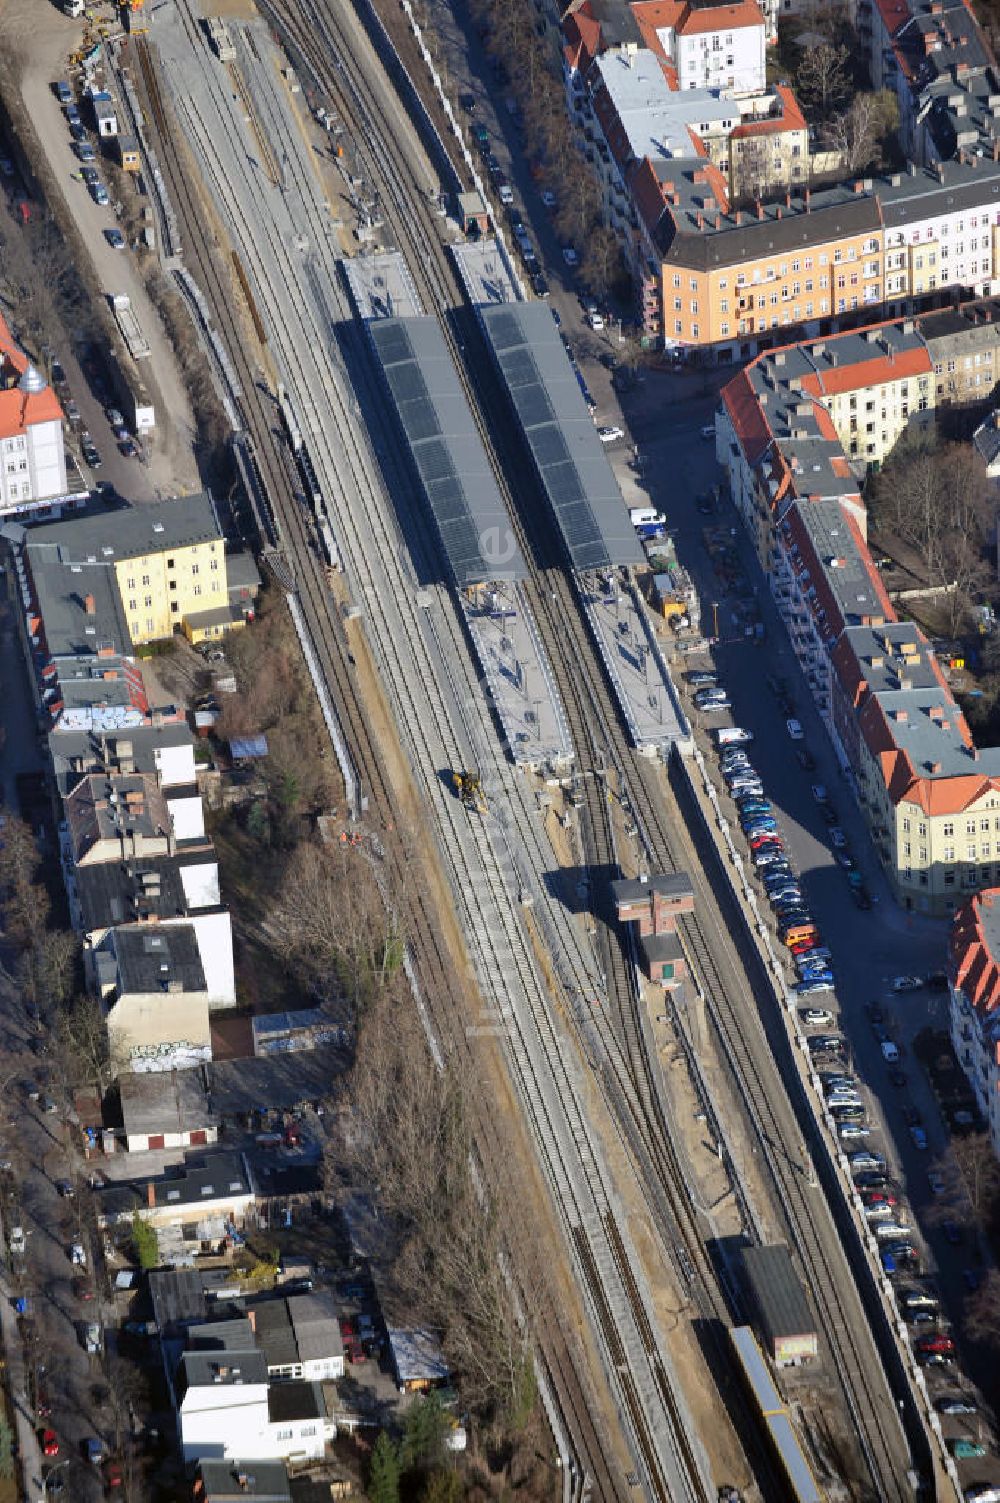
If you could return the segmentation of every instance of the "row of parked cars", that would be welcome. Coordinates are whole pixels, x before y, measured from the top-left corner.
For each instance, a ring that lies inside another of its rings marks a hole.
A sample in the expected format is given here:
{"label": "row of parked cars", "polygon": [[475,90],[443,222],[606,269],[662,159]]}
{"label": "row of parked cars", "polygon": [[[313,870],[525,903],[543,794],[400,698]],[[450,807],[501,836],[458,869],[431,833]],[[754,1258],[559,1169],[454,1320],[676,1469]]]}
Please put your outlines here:
{"label": "row of parked cars", "polygon": [[[897,1308],[910,1330],[915,1359],[931,1380],[936,1374],[945,1386],[933,1398],[935,1410],[943,1417],[965,1418],[979,1414],[979,1405],[970,1393],[954,1389],[955,1341],[949,1330],[934,1283],[924,1275],[923,1263],[913,1235],[902,1188],[889,1171],[885,1156],[867,1145],[848,1151],[848,1162],[868,1226],[879,1245],[880,1263],[893,1284]],[[841,1034],[830,1031],[836,1019],[829,1009],[809,1008],[799,1012],[807,1031],[806,1043],[813,1066],[818,1070],[830,1111],[863,1107],[857,1080],[847,1070],[847,1045]],[[977,1436],[961,1434],[945,1439],[949,1451],[957,1460],[978,1458],[987,1454],[987,1445]],[[966,1503],[1000,1503],[1000,1491],[994,1493],[990,1485],[976,1485],[965,1490]],[[932,1170],[927,1176],[934,1195],[944,1190],[941,1174]],[[894,1043],[886,1036],[880,1040],[886,1061],[898,1056]],[[868,1009],[871,1017],[882,1016],[874,1004]],[[868,1137],[874,1129],[866,1122],[863,1133]],[[848,1136],[854,1136],[858,1129],[851,1127]]]}
{"label": "row of parked cars", "polygon": [[[894,1285],[898,1307],[909,1328],[915,1359],[921,1367],[949,1379],[956,1360],[956,1347],[934,1288],[923,1277],[923,1263],[901,1187],[889,1172],[885,1156],[866,1145],[875,1130],[858,1080],[848,1067],[847,1047],[843,1035],[831,1031],[836,1020],[830,1005],[810,1003],[798,1009],[812,1066],[818,1074],[827,1112],[846,1153],[868,1231],[877,1241],[881,1266]],[[802,892],[761,779],[746,749],[751,734],[733,726],[716,732],[721,773],[734,802],[755,870],[774,913],[778,935],[790,952],[796,973],[795,992],[801,999],[835,991],[831,956]],[[729,697],[712,670],[694,670],[687,675],[697,709],[707,715],[730,708]],[[813,784],[812,792],[830,828],[834,858],[846,853],[846,843],[823,785]],[[964,1393],[946,1391],[934,1398],[941,1416],[975,1415],[978,1405]],[[894,1084],[899,1081],[899,1048],[883,1026],[883,1016],[876,1008],[878,1043]],[[955,1459],[972,1459],[986,1455],[986,1445],[978,1438],[958,1434],[945,1442]],[[977,1486],[965,1490],[968,1503],[986,1503],[993,1493]],[[918,1120],[910,1132],[918,1149],[928,1145]],[[907,991],[912,978],[900,977],[893,984],[894,990]],[[837,860],[851,879],[856,866]],[[852,893],[860,886],[860,877],[851,883]]]}
{"label": "row of parked cars", "polygon": [[[775,919],[779,939],[788,948],[796,977],[794,988],[798,996],[807,997],[833,991],[835,984],[829,949],[824,945],[820,931],[805,898],[778,826],[773,806],[765,795],[764,785],[742,744],[723,741],[719,749],[720,771],[738,811],[739,822],[750,851],[751,860]],[[728,696],[712,672],[696,670],[688,674],[697,709],[710,714],[721,708],[729,708]]]}

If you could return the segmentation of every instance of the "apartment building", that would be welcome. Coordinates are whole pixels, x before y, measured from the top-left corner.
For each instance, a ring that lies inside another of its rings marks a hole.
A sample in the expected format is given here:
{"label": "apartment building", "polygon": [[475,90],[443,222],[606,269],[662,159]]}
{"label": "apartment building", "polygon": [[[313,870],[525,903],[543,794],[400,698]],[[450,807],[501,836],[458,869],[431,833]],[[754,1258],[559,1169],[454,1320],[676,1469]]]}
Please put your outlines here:
{"label": "apartment building", "polygon": [[729,4],[694,5],[688,0],[642,0],[632,7],[638,27],[671,66],[679,91],[698,89],[725,91],[736,96],[762,93],[766,87],[766,24],[764,15],[756,0],[737,0]]}
{"label": "apartment building", "polygon": [[[106,619],[114,618],[114,649],[119,653],[169,636],[181,629],[193,643],[220,636],[252,619],[259,578],[252,561],[240,554],[228,555],[212,496],[204,492],[138,507],[95,508],[26,530],[22,541],[31,569],[43,571],[54,581],[61,575],[63,587],[72,586],[69,575],[87,579],[86,598],[108,602]],[[229,573],[233,564],[237,583],[231,584]]]}
{"label": "apartment building", "polygon": [[[692,75],[693,89],[679,87],[672,31],[655,20],[661,8],[633,4],[628,21],[616,8],[613,28],[605,7],[590,0],[566,18],[564,55],[570,106],[605,173],[608,219],[620,235],[635,281],[643,330],[680,355],[695,353],[723,362],[745,359],[788,338],[789,329],[815,335],[855,325],[876,308],[896,317],[942,302],[951,289],[979,299],[1000,293],[1000,86],[971,13],[960,5],[950,22],[940,0],[915,11],[906,0],[881,0],[874,13],[895,46],[870,44],[874,81],[890,85],[874,65],[921,49],[926,63],[908,70],[904,92],[921,140],[906,171],[810,191],[808,132],[794,97],[786,90],[745,99],[726,89],[711,103],[712,91]],[[645,81],[630,90],[622,81],[631,71]],[[735,108],[724,115],[717,106],[729,97]],[[682,109],[688,92],[701,109]]]}
{"label": "apartment building", "polygon": [[954,1050],[973,1090],[980,1112],[987,1123],[994,1151],[1000,1155],[1000,887],[981,891],[965,901],[954,916],[949,943],[950,1029]]}
{"label": "apartment building", "polygon": [[859,39],[873,87],[893,90],[899,103],[901,145],[909,159],[924,166],[950,158],[962,147],[971,149],[994,134],[1000,100],[993,54],[966,0],[857,0],[856,20]]}
{"label": "apartment building", "polygon": [[63,435],[63,413],[57,397],[42,375],[16,343],[6,322],[0,316],[0,516],[26,515],[41,507],[68,498],[69,492]]}
{"label": "apartment building", "polygon": [[952,913],[963,894],[1000,880],[1000,749],[978,749],[927,642],[915,625],[899,622],[867,548],[864,506],[856,480],[865,467],[880,463],[903,433],[932,421],[936,398],[933,352],[919,325],[908,321],[789,347],[759,357],[725,387],[716,423],[717,455],[728,472],[733,498],[751,536],[835,749],[869,823],[873,841],[902,904],[932,914]]}
{"label": "apartment building", "polygon": [[919,328],[933,362],[935,382],[936,405],[976,405],[988,402],[1000,377],[1000,302],[992,299],[944,310],[920,316]]}

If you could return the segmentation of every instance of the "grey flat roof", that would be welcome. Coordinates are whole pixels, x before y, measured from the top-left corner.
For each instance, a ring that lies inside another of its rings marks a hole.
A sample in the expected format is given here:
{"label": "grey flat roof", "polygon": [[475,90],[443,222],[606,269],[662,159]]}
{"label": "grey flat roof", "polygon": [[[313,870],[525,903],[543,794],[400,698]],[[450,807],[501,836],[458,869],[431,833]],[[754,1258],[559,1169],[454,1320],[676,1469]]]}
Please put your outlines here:
{"label": "grey flat roof", "polygon": [[633,879],[617,879],[610,884],[613,895],[618,902],[634,902],[648,897],[652,894],[672,898],[692,897],[693,893],[692,880],[686,871],[671,873],[662,873],[651,876],[646,882]]}
{"label": "grey flat roof", "polygon": [[307,1101],[316,1101],[328,1094],[334,1082],[349,1066],[349,1053],[337,1046],[325,1045],[317,1048],[282,1052],[251,1058],[216,1060],[207,1065],[210,1100],[220,1119],[258,1108],[262,1103],[273,1109],[289,1109]]}
{"label": "grey flat roof", "polygon": [[207,1305],[203,1273],[199,1270],[178,1269],[154,1271],[149,1274],[149,1288],[155,1322],[161,1334],[173,1325],[194,1323],[205,1320]]}
{"label": "grey flat roof", "polygon": [[326,1411],[319,1385],[312,1381],[295,1380],[271,1385],[268,1390],[268,1418],[273,1423],[325,1417]]}
{"label": "grey flat roof", "polygon": [[[55,658],[97,656],[98,648],[103,650],[102,664],[112,667],[107,658],[131,655],[132,645],[114,575],[105,565],[103,560],[93,563],[62,557],[60,549],[48,546],[35,546],[35,537],[29,533],[27,555],[45,642],[51,655]],[[91,681],[92,690],[104,690],[101,680]]]}
{"label": "grey flat roof", "polygon": [[266,1503],[291,1503],[292,1496],[287,1472],[284,1462],[258,1459],[244,1460],[230,1460],[208,1457],[199,1459],[198,1466],[203,1488],[204,1503]]}
{"label": "grey flat roof", "polygon": [[76,730],[59,732],[49,738],[49,747],[55,775],[63,797],[78,782],[81,775],[101,771],[114,772],[123,762],[130,762],[137,773],[152,773],[156,771],[156,752],[165,748],[173,748],[193,744],[193,735],[185,720],[171,720],[157,724],[104,732]]}
{"label": "grey flat roof", "polygon": [[206,991],[206,981],[195,930],[191,924],[155,924],[146,926],[130,925],[117,928],[113,933],[122,993],[164,993],[164,1005],[169,1006],[168,986],[178,983],[184,993]]}
{"label": "grey flat roof", "polygon": [[433,1332],[422,1328],[411,1329],[387,1328],[387,1335],[392,1363],[399,1382],[440,1382],[448,1378],[449,1372],[439,1341]]}
{"label": "grey flat roof", "polygon": [[83,930],[89,932],[138,921],[184,917],[189,911],[176,858],[165,856],[96,863],[77,867],[74,877]]}
{"label": "grey flat roof", "polygon": [[193,1387],[267,1385],[267,1369],[263,1354],[255,1350],[234,1352],[212,1351],[186,1351],[180,1361],[183,1390]]}
{"label": "grey flat roof", "polygon": [[523,578],[527,572],[488,458],[437,318],[425,317],[373,319],[367,327],[451,569],[458,585],[462,587],[496,578]]}
{"label": "grey flat roof", "polygon": [[742,1258],[747,1281],[770,1339],[816,1333],[816,1319],[810,1310],[803,1288],[793,1266],[788,1249],[782,1245],[743,1248]]}
{"label": "grey flat roof", "polygon": [[288,1296],[286,1302],[294,1333],[300,1360],[304,1362],[322,1359],[343,1354],[343,1343],[339,1327],[337,1303],[328,1291]]}
{"label": "grey flat roof", "polygon": [[786,1411],[768,1417],[767,1423],[775,1445],[794,1484],[796,1503],[822,1503],[822,1498],[800,1445],[790,1416]]}
{"label": "grey flat roof", "polygon": [[134,507],[93,508],[27,529],[26,543],[31,552],[42,548],[57,550],[61,561],[108,565],[115,560],[160,553],[172,547],[183,547],[215,541],[222,547],[222,534],[210,492],[201,492]]}
{"label": "grey flat roof", "polygon": [[124,1127],[127,1135],[184,1132],[216,1126],[218,1121],[208,1107],[207,1096],[200,1069],[122,1074],[118,1079]]}
{"label": "grey flat roof", "polygon": [[538,301],[480,307],[479,314],[531,452],[573,568],[582,571],[622,564],[640,566],[646,562],[621,493],[590,416],[577,379],[548,308]]}

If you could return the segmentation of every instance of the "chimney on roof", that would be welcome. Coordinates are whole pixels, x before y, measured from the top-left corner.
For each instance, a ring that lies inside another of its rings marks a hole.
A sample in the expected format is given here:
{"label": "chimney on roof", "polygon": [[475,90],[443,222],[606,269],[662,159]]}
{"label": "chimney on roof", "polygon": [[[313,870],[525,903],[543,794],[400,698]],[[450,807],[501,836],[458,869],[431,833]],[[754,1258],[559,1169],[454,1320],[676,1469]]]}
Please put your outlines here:
{"label": "chimney on roof", "polygon": [[908,712],[904,709],[897,709],[895,712],[895,720],[899,723],[906,723],[908,720]]}
{"label": "chimney on roof", "polygon": [[974,744],[967,748],[970,756],[974,760],[979,760],[979,749]]}
{"label": "chimney on roof", "polygon": [[995,138],[992,143],[992,161],[997,162],[1000,158],[1000,139]]}
{"label": "chimney on roof", "polygon": [[940,183],[944,184],[944,166],[943,162],[937,162],[934,169]]}
{"label": "chimney on roof", "polygon": [[785,204],[786,208],[791,209],[791,193],[790,188],[786,188],[785,199]]}
{"label": "chimney on roof", "polygon": [[806,212],[811,212],[811,191],[809,187],[805,187],[803,195]]}
{"label": "chimney on roof", "polygon": [[156,1206],[156,1188],[154,1182],[147,1182],[146,1193],[147,1207],[154,1210]]}
{"label": "chimney on roof", "polygon": [[696,215],[696,223],[699,231],[704,228],[704,218],[702,212],[699,210]]}
{"label": "chimney on roof", "polygon": [[764,216],[764,211],[762,201],[758,198],[756,201],[756,212],[758,220],[763,220]]}
{"label": "chimney on roof", "polygon": [[779,220],[782,218],[783,210],[781,205],[776,206],[776,215]]}
{"label": "chimney on roof", "polygon": [[937,774],[941,772],[942,764],[938,761],[931,761],[927,763],[927,770],[932,774]]}
{"label": "chimney on roof", "polygon": [[959,38],[959,46],[965,48],[968,44],[968,36],[964,34]]}
{"label": "chimney on roof", "polygon": [[736,209],[735,214],[735,222],[737,227],[740,227],[742,223],[742,212],[740,209]]}
{"label": "chimney on roof", "polygon": [[86,614],[92,616],[96,614],[96,604],[94,595],[88,592],[84,598],[84,605]]}
{"label": "chimney on roof", "polygon": [[720,230],[721,226],[721,214],[717,213],[716,212],[714,220],[714,227],[716,231]]}
{"label": "chimney on roof", "polygon": [[857,194],[861,194],[864,190],[864,180],[859,179],[854,181],[853,186],[853,191]]}

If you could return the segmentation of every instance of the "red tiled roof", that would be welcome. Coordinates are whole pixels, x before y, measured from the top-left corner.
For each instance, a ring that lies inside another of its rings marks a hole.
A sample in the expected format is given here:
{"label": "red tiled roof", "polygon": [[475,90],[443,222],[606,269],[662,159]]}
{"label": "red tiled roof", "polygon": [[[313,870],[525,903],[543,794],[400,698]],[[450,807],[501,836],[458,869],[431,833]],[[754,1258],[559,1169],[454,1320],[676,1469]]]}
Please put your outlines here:
{"label": "red tiled roof", "polygon": [[[833,395],[920,375],[931,374],[933,363],[926,348],[896,352],[893,358],[883,354],[861,362],[826,368],[802,377],[803,388],[816,396]],[[831,338],[827,343],[828,348],[835,348],[836,340]]]}
{"label": "red tiled roof", "polygon": [[726,384],[721,393],[722,399],[748,462],[752,464],[757,462],[770,442],[772,437],[765,409],[760,407],[746,367]]}
{"label": "red tiled roof", "polygon": [[757,0],[737,0],[733,3],[709,6],[694,6],[687,0],[636,0],[630,8],[644,37],[651,33],[655,42],[657,29],[673,29],[677,34],[688,35],[716,31],[725,31],[754,26],[764,26],[764,18]]}
{"label": "red tiled roof", "polygon": [[663,186],[657,177],[649,158],[643,158],[630,176],[630,188],[637,212],[651,232],[655,231],[667,207],[667,202]]}
{"label": "red tiled roof", "polygon": [[773,135],[790,131],[801,131],[807,129],[807,125],[793,93],[788,87],[778,84],[774,91],[783,103],[781,115],[749,120],[736,127],[731,134],[734,138],[741,139],[763,135]]}
{"label": "red tiled roof", "polygon": [[991,910],[1000,899],[1000,889],[994,888],[980,891],[963,904],[955,914],[950,935],[949,948],[956,983],[978,1012],[992,1013],[1000,1003],[1000,958],[993,953],[985,931],[984,911]]}
{"label": "red tiled roof", "polygon": [[[28,426],[48,421],[61,421],[63,416],[61,406],[52,388],[46,384],[39,392],[24,392],[16,384],[0,391],[0,439],[22,435]],[[0,315],[0,368],[7,366],[13,369],[19,380],[30,363],[26,354],[16,343],[6,322]]]}

